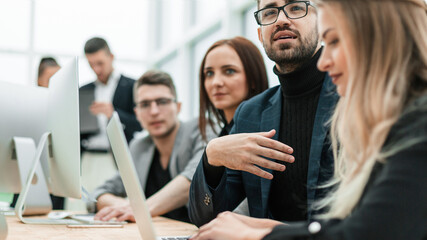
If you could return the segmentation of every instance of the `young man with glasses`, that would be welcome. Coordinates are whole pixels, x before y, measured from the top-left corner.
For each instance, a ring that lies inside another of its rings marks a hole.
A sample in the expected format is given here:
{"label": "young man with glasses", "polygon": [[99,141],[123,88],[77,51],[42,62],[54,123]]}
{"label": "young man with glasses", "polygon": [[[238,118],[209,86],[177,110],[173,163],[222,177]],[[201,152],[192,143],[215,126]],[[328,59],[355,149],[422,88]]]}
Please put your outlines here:
{"label": "young man with glasses", "polygon": [[[190,182],[202,154],[205,145],[199,133],[197,119],[185,123],[179,122],[178,115],[182,104],[177,101],[176,91],[170,75],[164,72],[152,70],[145,73],[135,84],[134,93],[136,105],[135,112],[139,122],[149,135],[141,138],[135,138],[130,144],[130,148],[140,180],[147,198],[147,202],[152,216],[162,215],[176,220],[189,221],[187,209],[185,205],[188,201]],[[128,201],[124,199],[126,193],[119,173],[94,191],[94,197],[98,200],[97,204],[98,212],[94,219],[107,221],[115,217],[120,221],[126,220],[135,221],[133,214]]]}
{"label": "young man with glasses", "polygon": [[234,125],[230,135],[212,140],[208,145],[194,176],[190,191],[190,201],[189,212],[191,221],[200,227],[215,218],[219,213],[232,210],[246,197],[248,201],[249,212],[252,217],[269,218],[281,221],[294,221],[310,219],[313,214],[310,204],[324,195],[326,189],[318,187],[332,176],[333,159],[328,138],[328,129],[326,125],[338,98],[330,77],[319,71],[316,66],[322,49],[318,36],[316,21],[316,10],[309,1],[259,0],[255,18],[259,25],[258,36],[269,58],[275,62],[274,72],[278,77],[281,84],[241,104],[234,115]]}

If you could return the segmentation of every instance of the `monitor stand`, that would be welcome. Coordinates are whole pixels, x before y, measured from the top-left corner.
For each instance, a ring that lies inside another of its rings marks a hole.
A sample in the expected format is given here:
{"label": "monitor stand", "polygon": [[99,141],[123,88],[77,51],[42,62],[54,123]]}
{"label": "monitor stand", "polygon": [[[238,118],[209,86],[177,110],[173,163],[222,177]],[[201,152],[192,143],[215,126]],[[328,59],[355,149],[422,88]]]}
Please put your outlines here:
{"label": "monitor stand", "polygon": [[8,232],[7,223],[5,217],[1,212],[0,214],[0,240],[5,240],[7,238]]}
{"label": "monitor stand", "polygon": [[[21,215],[40,215],[49,213],[52,209],[52,206],[47,185],[40,162],[40,156],[36,156],[36,149],[34,140],[31,138],[13,137],[14,156],[17,161],[20,175],[21,185],[21,191],[16,205],[15,206],[15,213],[18,208]],[[39,147],[43,150],[44,143],[41,140]],[[22,202],[18,202],[20,198]]]}
{"label": "monitor stand", "polygon": [[38,145],[37,150],[33,139],[29,138],[14,137],[13,140],[20,173],[21,176],[22,188],[15,206],[15,214],[23,223],[32,224],[75,224],[80,222],[69,219],[57,219],[35,218],[24,218],[23,215],[34,215],[47,214],[52,210],[52,206],[47,185],[40,162],[41,157],[44,147],[48,142],[48,155],[52,155],[50,151],[51,140],[50,133],[46,132],[42,136]]}

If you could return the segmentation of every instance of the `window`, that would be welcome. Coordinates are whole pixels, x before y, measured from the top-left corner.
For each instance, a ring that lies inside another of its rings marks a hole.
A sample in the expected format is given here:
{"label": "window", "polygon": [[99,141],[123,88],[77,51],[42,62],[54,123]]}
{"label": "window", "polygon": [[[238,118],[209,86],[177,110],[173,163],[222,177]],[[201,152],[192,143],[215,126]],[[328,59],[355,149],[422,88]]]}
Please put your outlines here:
{"label": "window", "polygon": [[0,1],[0,31],[1,35],[0,48],[4,51],[14,51],[12,50],[24,51],[29,48],[30,30],[30,20],[31,4],[29,0],[19,0],[15,1]]}

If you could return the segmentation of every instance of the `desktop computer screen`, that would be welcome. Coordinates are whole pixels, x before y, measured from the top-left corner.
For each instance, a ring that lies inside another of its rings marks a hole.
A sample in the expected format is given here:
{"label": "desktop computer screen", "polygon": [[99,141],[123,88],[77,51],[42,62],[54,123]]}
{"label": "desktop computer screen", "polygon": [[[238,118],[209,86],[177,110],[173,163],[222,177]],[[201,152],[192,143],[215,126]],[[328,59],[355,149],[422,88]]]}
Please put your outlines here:
{"label": "desktop computer screen", "polygon": [[81,198],[80,165],[80,142],[79,107],[79,95],[78,86],[79,82],[78,71],[78,61],[76,57],[72,62],[60,69],[51,79],[49,85],[49,92],[47,112],[48,114],[47,124],[48,130],[51,134],[52,154],[49,158],[49,168],[48,185],[52,194],[59,196]]}
{"label": "desktop computer screen", "polygon": [[19,193],[21,189],[20,175],[17,161],[13,146],[13,136],[32,138],[37,143],[41,136],[47,129],[47,115],[48,89],[40,87],[33,87],[17,85],[5,82],[0,82],[0,110],[2,117],[0,117],[0,192],[4,192]]}
{"label": "desktop computer screen", "polygon": [[0,123],[0,192],[8,192],[19,193],[24,183],[20,180],[27,177],[21,178],[23,173],[19,166],[19,157],[16,150],[16,137],[34,141],[35,146],[39,145],[43,134],[49,133],[40,162],[43,166],[45,178],[50,192],[55,195],[76,198],[81,198],[80,165],[80,143],[78,89],[78,66],[77,57],[65,65],[51,78],[49,88],[36,87],[17,85],[0,81],[0,110],[1,114]]}

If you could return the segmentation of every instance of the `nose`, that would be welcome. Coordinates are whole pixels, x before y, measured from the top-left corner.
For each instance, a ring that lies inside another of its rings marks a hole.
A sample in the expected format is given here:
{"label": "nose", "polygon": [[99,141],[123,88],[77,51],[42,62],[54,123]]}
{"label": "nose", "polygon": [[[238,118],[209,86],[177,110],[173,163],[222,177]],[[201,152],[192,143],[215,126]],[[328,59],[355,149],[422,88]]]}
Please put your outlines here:
{"label": "nose", "polygon": [[151,115],[155,115],[159,113],[159,108],[156,102],[154,101],[153,100],[150,104],[150,108],[149,111]]}
{"label": "nose", "polygon": [[333,64],[333,62],[330,55],[328,50],[325,47],[322,52],[320,57],[317,63],[317,68],[321,71],[326,72],[324,71],[329,71]]}
{"label": "nose", "polygon": [[101,67],[97,66],[95,66],[94,65],[93,70],[97,75],[101,74]]}
{"label": "nose", "polygon": [[221,75],[220,74],[216,74],[213,78],[212,85],[218,87],[223,86],[224,83]]}
{"label": "nose", "polygon": [[284,25],[288,25],[290,24],[290,20],[288,18],[285,13],[285,10],[282,8],[281,10],[280,8],[277,19],[276,24],[281,25],[286,24]]}

